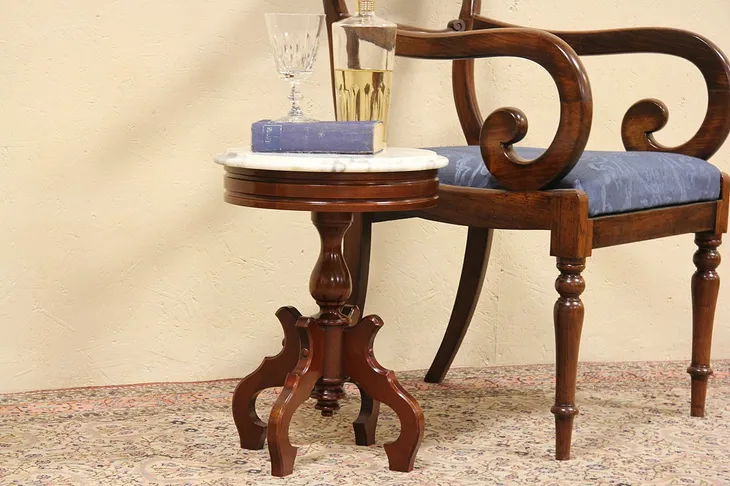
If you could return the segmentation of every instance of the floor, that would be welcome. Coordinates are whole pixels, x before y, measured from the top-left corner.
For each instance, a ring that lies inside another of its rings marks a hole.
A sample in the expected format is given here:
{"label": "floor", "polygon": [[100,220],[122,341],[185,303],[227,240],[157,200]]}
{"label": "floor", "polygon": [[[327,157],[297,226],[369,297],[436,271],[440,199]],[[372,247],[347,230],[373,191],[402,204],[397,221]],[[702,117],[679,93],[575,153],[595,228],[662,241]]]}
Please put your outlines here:
{"label": "floor", "polygon": [[[689,380],[685,363],[581,363],[578,397],[581,413],[576,420],[572,461],[553,461],[552,366],[537,366],[454,369],[443,385],[422,383],[423,371],[398,373],[403,384],[422,403],[426,418],[426,434],[412,474],[389,472],[382,444],[398,437],[398,421],[389,409],[383,408],[376,446],[355,447],[350,424],[359,410],[358,394],[350,389],[341,412],[329,420],[316,414],[311,406],[304,406],[294,417],[291,430],[294,444],[301,445],[294,474],[284,479],[270,478],[267,451],[241,451],[230,415],[230,396],[236,382],[232,380],[198,383],[160,384],[63,390],[0,395],[0,484],[39,485],[132,485],[339,485],[614,484],[730,484],[730,361],[714,362],[715,377],[711,380],[706,419],[689,418]],[[276,392],[272,390],[260,395],[260,416],[270,407]]]}

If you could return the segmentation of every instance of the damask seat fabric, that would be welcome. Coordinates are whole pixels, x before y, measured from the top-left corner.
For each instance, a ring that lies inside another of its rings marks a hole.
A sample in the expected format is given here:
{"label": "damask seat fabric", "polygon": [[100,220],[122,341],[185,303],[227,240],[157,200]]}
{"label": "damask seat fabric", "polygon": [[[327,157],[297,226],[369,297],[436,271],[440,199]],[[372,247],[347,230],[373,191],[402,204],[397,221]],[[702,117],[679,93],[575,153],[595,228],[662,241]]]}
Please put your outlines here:
{"label": "damask seat fabric", "polygon": [[[720,198],[721,172],[707,161],[684,155],[650,152],[619,152],[585,151],[571,172],[560,181],[552,185],[549,189],[580,189],[587,194],[589,201],[589,215],[592,217],[703,201],[716,200]],[[483,161],[478,145],[429,148],[450,160],[449,165],[439,171],[440,183],[475,188],[501,189],[499,183],[488,171]],[[518,156],[531,160],[539,156],[544,150],[531,148],[515,148]]]}

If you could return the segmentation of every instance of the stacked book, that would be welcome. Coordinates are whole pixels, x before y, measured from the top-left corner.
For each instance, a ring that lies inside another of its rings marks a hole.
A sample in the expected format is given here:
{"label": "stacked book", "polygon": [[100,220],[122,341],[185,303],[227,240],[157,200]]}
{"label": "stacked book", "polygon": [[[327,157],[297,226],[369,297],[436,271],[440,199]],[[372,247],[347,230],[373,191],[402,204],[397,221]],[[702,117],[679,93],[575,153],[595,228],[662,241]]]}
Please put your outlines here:
{"label": "stacked book", "polygon": [[252,124],[252,152],[281,153],[309,153],[360,154],[365,155],[378,153],[384,149],[385,131],[383,121],[323,121],[296,123],[262,120]]}

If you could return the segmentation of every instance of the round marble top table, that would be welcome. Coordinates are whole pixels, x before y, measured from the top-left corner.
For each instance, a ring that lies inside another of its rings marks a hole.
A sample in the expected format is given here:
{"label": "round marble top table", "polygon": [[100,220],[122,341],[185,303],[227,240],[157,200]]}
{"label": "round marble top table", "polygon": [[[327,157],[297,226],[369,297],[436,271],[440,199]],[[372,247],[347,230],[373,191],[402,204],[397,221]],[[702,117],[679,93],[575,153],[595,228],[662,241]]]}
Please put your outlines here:
{"label": "round marble top table", "polygon": [[232,204],[261,208],[326,212],[370,212],[424,209],[436,205],[438,189],[437,169],[448,165],[448,160],[432,151],[417,149],[392,147],[374,155],[252,153],[248,151],[233,149],[215,157],[216,162],[226,167],[225,191],[225,201]]}
{"label": "round marble top table", "polygon": [[[411,472],[424,431],[424,416],[420,405],[398,382],[394,373],[379,365],[373,354],[373,341],[383,322],[377,315],[362,317],[360,309],[347,303],[352,291],[352,281],[343,252],[343,240],[356,212],[419,210],[434,206],[438,198],[437,169],[446,165],[448,160],[429,150],[389,148],[377,155],[360,156],[296,154],[267,154],[233,150],[215,157],[215,161],[225,166],[225,200],[232,204],[261,208],[312,211],[312,220],[321,238],[320,254],[310,278],[309,290],[321,311],[313,317],[303,317],[294,307],[281,307],[276,314],[283,328],[285,337],[282,350],[277,356],[265,358],[258,368],[239,383],[233,395],[233,416],[243,449],[260,449],[268,442],[273,476],[285,476],[292,473],[297,449],[289,441],[289,425],[296,409],[310,397],[317,399],[316,407],[325,416],[332,416],[339,408],[338,402],[344,395],[344,381],[353,381],[361,392],[361,411],[353,425],[357,445],[373,445],[380,401],[389,406],[401,421],[401,433],[395,441],[384,445],[391,470]],[[256,415],[255,399],[264,388],[284,387],[272,408],[267,424]]]}
{"label": "round marble top table", "polygon": [[348,172],[353,173],[376,172],[393,172],[416,171],[442,168],[448,164],[448,160],[432,151],[422,149],[390,147],[375,155],[314,154],[304,153],[256,153],[241,149],[230,149],[224,154],[217,155],[214,160],[223,166],[253,169],[305,172]]}

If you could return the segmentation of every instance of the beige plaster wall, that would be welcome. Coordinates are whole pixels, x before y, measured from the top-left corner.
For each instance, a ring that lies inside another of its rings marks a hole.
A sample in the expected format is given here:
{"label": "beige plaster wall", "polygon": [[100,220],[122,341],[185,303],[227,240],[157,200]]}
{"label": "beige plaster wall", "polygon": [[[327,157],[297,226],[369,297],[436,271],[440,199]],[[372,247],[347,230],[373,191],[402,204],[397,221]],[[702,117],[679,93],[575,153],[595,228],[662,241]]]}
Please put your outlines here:
{"label": "beige plaster wall", "polygon": [[[294,304],[306,313],[314,310],[306,285],[319,245],[307,214],[235,208],[222,203],[222,170],[210,161],[215,152],[249,143],[249,123],[286,110],[286,86],[275,76],[262,17],[266,11],[320,11],[319,0],[185,0],[79,0],[32,2],[0,0],[0,330],[0,392],[45,388],[171,380],[196,380],[241,376],[253,369],[264,355],[278,352],[281,336],[273,314],[279,305]],[[691,236],[596,251],[586,271],[586,319],[581,357],[585,360],[687,359],[689,355],[689,278],[693,270]],[[395,369],[426,368],[435,352],[448,317],[457,282],[465,230],[423,221],[386,222],[375,228],[369,310],[380,313],[387,324],[377,340],[376,352],[382,364]],[[456,365],[480,366],[551,361],[554,264],[548,254],[547,233],[499,232],[482,300]],[[591,148],[620,149],[619,124],[624,111],[636,100],[650,96],[666,101],[673,115],[660,141],[681,143],[697,129],[707,103],[700,75],[688,63],[662,56],[629,56],[587,60],[597,104]],[[702,33],[730,52],[730,6],[725,0],[497,1],[484,0],[484,11],[511,22],[567,29],[651,25],[682,27]],[[462,140],[451,100],[448,63],[398,60],[391,144],[400,145],[459,144]],[[545,72],[526,61],[503,59],[478,65],[483,112],[510,104],[524,109],[532,124],[527,143],[542,144],[551,140],[557,121],[556,92]],[[442,26],[458,12],[458,0],[381,0],[380,11],[386,18],[434,27]],[[313,80],[305,86],[310,112],[325,119],[331,112],[327,60],[323,48]],[[714,357],[730,357],[728,286],[720,292]],[[723,170],[730,170],[730,144],[714,160]]]}

